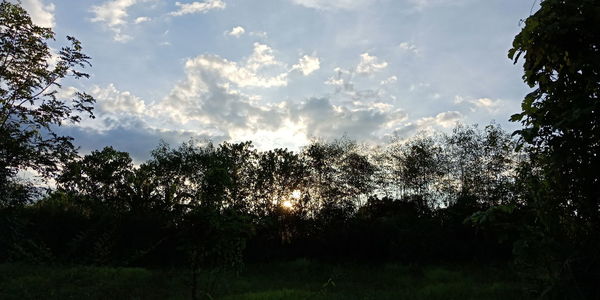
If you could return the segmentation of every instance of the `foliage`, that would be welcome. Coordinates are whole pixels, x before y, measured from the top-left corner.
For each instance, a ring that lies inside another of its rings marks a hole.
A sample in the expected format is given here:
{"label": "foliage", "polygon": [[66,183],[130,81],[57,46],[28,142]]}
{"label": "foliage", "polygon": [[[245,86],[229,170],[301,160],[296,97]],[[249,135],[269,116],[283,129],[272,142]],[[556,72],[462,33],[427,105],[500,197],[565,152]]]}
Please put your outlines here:
{"label": "foliage", "polygon": [[55,38],[51,29],[34,25],[24,9],[18,5],[3,0],[0,4],[0,181],[0,189],[2,196],[10,187],[17,172],[29,168],[47,177],[57,171],[61,163],[73,157],[76,153],[70,137],[62,136],[56,133],[56,128],[66,122],[76,123],[80,121],[82,114],[88,114],[91,118],[94,99],[89,95],[79,91],[70,96],[65,96],[61,91],[60,80],[66,78],[87,78],[89,75],[78,70],[89,65],[89,57],[83,54],[80,42],[72,37],[67,37],[70,45],[64,47],[55,55],[46,42]]}
{"label": "foliage", "polygon": [[513,115],[512,120],[521,122],[525,127],[517,132],[524,141],[531,159],[530,175],[525,176],[528,205],[536,215],[536,221],[528,226],[532,229],[529,244],[542,245],[536,251],[539,256],[548,257],[547,261],[535,264],[542,270],[552,270],[542,273],[550,278],[557,291],[570,291],[582,297],[598,297],[599,293],[595,283],[600,275],[600,241],[597,231],[600,226],[600,157],[600,108],[600,33],[597,28],[600,23],[600,2],[592,0],[543,0],[539,10],[527,19],[522,30],[515,38],[509,57],[516,62],[523,56],[524,62],[524,81],[534,90],[523,99],[521,113]]}
{"label": "foliage", "polygon": [[[249,142],[217,145],[192,141],[174,148],[162,143],[152,153],[153,158],[136,167],[128,154],[108,147],[67,163],[57,179],[58,190],[35,204],[5,212],[7,216],[23,224],[10,230],[20,236],[0,238],[9,249],[23,249],[19,255],[15,252],[0,253],[3,259],[18,260],[36,256],[40,249],[46,249],[46,260],[115,265],[178,265],[189,262],[197,268],[239,268],[243,259],[250,261],[287,257],[350,258],[363,260],[392,259],[407,262],[445,260],[494,260],[508,258],[515,235],[496,230],[479,231],[462,221],[472,214],[500,203],[510,203],[516,166],[515,157],[510,151],[515,145],[499,127],[492,125],[483,130],[461,125],[450,135],[420,136],[402,142],[396,140],[384,149],[374,149],[345,139],[333,141],[315,141],[298,153],[282,149],[257,152]],[[397,197],[382,197],[387,189],[402,191]],[[382,172],[393,176],[383,180],[377,178]],[[469,157],[476,157],[479,164],[469,164]],[[40,247],[22,247],[24,242]],[[465,159],[469,146],[472,153]]]}
{"label": "foliage", "polygon": [[107,147],[100,151],[94,151],[80,160],[76,160],[68,163],[57,180],[60,189],[72,193],[76,193],[83,197],[89,198],[92,197],[97,201],[106,203],[117,211],[126,209],[132,203],[120,203],[130,199],[132,194],[131,183],[133,175],[132,167],[133,169],[132,161],[128,153],[116,151],[111,147]]}

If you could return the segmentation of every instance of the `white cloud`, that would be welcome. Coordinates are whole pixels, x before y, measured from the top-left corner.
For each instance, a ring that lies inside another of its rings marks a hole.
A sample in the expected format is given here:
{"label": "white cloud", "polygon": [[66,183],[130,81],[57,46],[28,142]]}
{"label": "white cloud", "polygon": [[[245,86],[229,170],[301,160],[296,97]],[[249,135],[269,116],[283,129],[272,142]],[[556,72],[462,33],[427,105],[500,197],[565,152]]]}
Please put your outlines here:
{"label": "white cloud", "polygon": [[136,24],[140,24],[142,23],[151,21],[151,18],[147,17],[139,17],[134,20],[135,25]]}
{"label": "white cloud", "polygon": [[477,109],[483,109],[490,113],[496,113],[501,108],[502,104],[502,100],[498,99],[495,100],[490,98],[464,99],[466,98],[460,96],[456,96],[454,100],[454,104],[461,104],[465,103],[471,106],[470,110],[473,112]]}
{"label": "white cloud", "polygon": [[237,38],[238,38],[245,33],[245,29],[241,26],[235,26],[235,27],[231,29],[232,30],[226,32],[227,35],[236,37]]}
{"label": "white cloud", "polygon": [[198,1],[189,3],[185,3],[177,2],[175,4],[179,9],[170,13],[170,15],[175,16],[179,16],[187,14],[201,13],[205,13],[211,10],[216,9],[223,9],[227,6],[223,1],[219,0],[207,0],[202,2]]}
{"label": "white cloud", "polygon": [[380,71],[384,69],[388,66],[388,63],[384,61],[380,61],[376,56],[372,56],[368,53],[364,53],[360,55],[362,59],[356,68],[356,73],[361,74],[370,75],[376,72]]}
{"label": "white cloud", "polygon": [[[251,95],[247,95],[235,89],[233,83],[243,80],[235,75],[239,69],[236,62],[230,62],[216,56],[208,56],[204,55],[190,60],[186,64],[186,79],[178,83],[172,90],[169,95],[153,108],[153,113],[161,118],[168,117],[170,121],[179,127],[188,126],[195,128],[211,129],[222,135],[229,136],[232,131],[248,130],[252,131],[263,130],[275,130],[280,124],[282,114],[276,109],[266,105],[260,106],[254,104]],[[261,85],[266,82],[261,81],[251,83]]]}
{"label": "white cloud", "polygon": [[128,15],[127,10],[132,5],[136,4],[137,0],[115,0],[111,1],[108,1],[100,5],[92,6],[91,10],[96,16],[90,21],[95,22],[99,22],[106,23],[110,27],[115,27],[126,23],[125,19]]}
{"label": "white cloud", "polygon": [[397,76],[393,75],[395,76],[391,76],[384,80],[380,81],[380,85],[387,85],[392,83],[397,82],[398,79]]}
{"label": "white cloud", "polygon": [[420,50],[414,44],[407,42],[403,42],[398,45],[398,46],[401,50],[405,51],[410,52],[416,55],[420,54]]}
{"label": "white cloud", "polygon": [[[186,128],[191,127],[209,129],[232,140],[254,140],[266,147],[282,146],[296,148],[305,143],[309,137],[323,137],[328,138],[339,137],[345,134],[353,138],[375,140],[386,130],[390,130],[406,119],[406,113],[384,102],[365,102],[361,100],[349,105],[336,105],[328,98],[312,98],[300,103],[288,101],[269,103],[259,95],[242,92],[239,88],[265,88],[287,84],[287,72],[274,77],[264,77],[256,73],[267,66],[285,68],[284,64],[276,60],[269,46],[257,43],[252,54],[246,59],[239,62],[230,61],[214,55],[201,55],[186,62],[186,79],[178,83],[172,90],[169,95],[151,109],[154,115],[163,117],[168,116],[169,120],[178,127]],[[288,71],[300,70],[298,66]]]}
{"label": "white cloud", "polygon": [[186,68],[191,72],[199,74],[207,72],[218,75],[218,78],[224,79],[222,83],[233,83],[240,87],[258,87],[267,88],[287,85],[287,73],[282,73],[272,76],[263,76],[256,73],[259,69],[267,64],[262,65],[257,63],[249,66],[239,66],[236,62],[232,62],[215,55],[202,55],[186,61]]}
{"label": "white cloud", "polygon": [[55,5],[52,3],[46,4],[41,0],[22,0],[21,4],[25,10],[27,10],[34,24],[39,26],[51,28],[55,26],[55,19],[54,15]]}
{"label": "white cloud", "polygon": [[296,64],[291,67],[293,68],[291,69],[300,71],[302,74],[306,76],[310,74],[319,69],[320,69],[320,62],[319,58],[314,56],[305,55],[299,59],[301,60]]}
{"label": "white cloud", "polygon": [[304,124],[292,121],[289,119],[284,119],[277,128],[270,130],[265,130],[260,128],[256,129],[237,129],[229,132],[230,139],[233,141],[252,141],[256,148],[262,150],[269,150],[275,148],[286,148],[292,150],[299,150],[301,146],[307,145],[310,141],[307,135]]}
{"label": "white cloud", "polygon": [[70,99],[74,98],[76,93],[80,91],[76,88],[71,86],[69,87],[68,87],[57,90],[57,95],[56,93],[57,98],[62,99]]}
{"label": "white cloud", "polygon": [[[361,98],[353,103],[337,103],[330,98],[311,98],[301,102],[290,100],[274,102],[264,99],[257,89],[287,85],[288,73],[296,71],[310,73],[316,70],[318,58],[305,55],[300,58],[300,63],[289,68],[286,64],[276,59],[273,49],[267,45],[255,43],[251,55],[239,61],[230,61],[219,56],[207,54],[188,59],[185,64],[185,78],[176,84],[166,96],[156,102],[148,103],[129,92],[118,90],[113,84],[103,87],[94,87],[90,92],[97,100],[97,119],[84,122],[82,128],[98,131],[97,136],[108,134],[117,136],[125,142],[124,132],[151,139],[181,131],[187,136],[213,137],[219,141],[226,140],[236,141],[253,140],[260,148],[285,147],[296,149],[308,142],[310,137],[336,138],[346,134],[350,137],[362,140],[375,141],[398,126],[407,116],[406,112],[390,104],[379,101],[365,101]],[[358,96],[362,91],[354,91]]]}
{"label": "white cloud", "polygon": [[407,123],[402,126],[395,129],[393,134],[398,137],[404,138],[412,136],[418,132],[427,132],[431,133],[435,131],[440,128],[448,129],[456,125],[456,123],[462,120],[463,116],[460,112],[456,111],[446,111],[438,114],[432,117],[427,117],[421,118],[413,122]]}
{"label": "white cloud", "polygon": [[107,87],[103,88],[96,86],[89,93],[97,100],[96,109],[103,114],[130,114],[141,115],[145,112],[146,106],[144,101],[127,91],[119,91],[111,82]]}
{"label": "white cloud", "polygon": [[132,37],[122,32],[124,27],[127,23],[126,19],[128,16],[127,9],[136,4],[139,0],[112,0],[96,6],[92,6],[91,10],[96,16],[90,20],[93,22],[99,22],[105,24],[107,28],[114,32],[114,41],[124,42],[130,40]]}
{"label": "white cloud", "polygon": [[461,120],[463,116],[460,112],[456,111],[449,111],[447,112],[440,113],[435,116],[435,117],[431,119],[427,118],[421,120],[422,124],[431,124],[438,125],[444,128],[449,128],[456,125],[457,122]]}
{"label": "white cloud", "polygon": [[353,10],[358,9],[366,6],[372,4],[378,0],[292,0],[293,3],[310,8],[325,10],[332,10],[336,9]]}
{"label": "white cloud", "polygon": [[[155,116],[168,116],[170,120],[183,126],[187,124],[199,128],[209,128],[222,135],[229,136],[236,134],[263,131],[261,132],[276,131],[285,115],[282,108],[265,104],[259,105],[260,97],[256,95],[248,95],[237,89],[244,88],[267,88],[287,85],[287,78],[288,72],[285,68],[284,64],[276,60],[270,47],[256,42],[252,55],[240,62],[230,61],[215,55],[201,55],[187,60],[185,64],[186,79],[178,83],[164,99],[151,110]],[[274,75],[264,74],[264,71],[274,71],[270,68],[277,68],[283,70]]]}
{"label": "white cloud", "polygon": [[268,88],[288,85],[288,72],[283,69],[273,75],[273,70],[269,70],[263,74],[263,71],[269,67],[283,66],[284,64],[276,60],[272,49],[265,44],[255,43],[253,53],[249,56],[245,62],[241,63],[232,62],[215,55],[202,55],[188,60],[185,65],[187,71],[191,74],[195,74],[201,76],[208,72],[220,79],[220,84],[227,84],[231,83],[241,87],[255,87]]}
{"label": "white cloud", "polygon": [[273,53],[273,49],[267,45],[259,43],[254,43],[254,50],[252,54],[249,58],[247,62],[247,67],[254,72],[261,68],[267,66],[276,65],[280,65],[283,63],[278,62],[275,58]]}

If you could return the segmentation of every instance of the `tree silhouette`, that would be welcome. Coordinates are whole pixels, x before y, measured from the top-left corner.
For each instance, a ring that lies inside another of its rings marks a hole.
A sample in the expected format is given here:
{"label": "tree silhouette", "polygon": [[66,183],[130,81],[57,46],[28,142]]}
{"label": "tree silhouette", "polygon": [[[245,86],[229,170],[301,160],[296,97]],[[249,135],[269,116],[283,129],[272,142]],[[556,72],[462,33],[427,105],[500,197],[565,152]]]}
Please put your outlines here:
{"label": "tree silhouette", "polygon": [[597,231],[600,226],[600,117],[600,32],[597,27],[600,22],[600,2],[592,0],[543,0],[539,10],[525,21],[525,26],[515,38],[509,56],[516,64],[522,56],[524,60],[524,81],[534,90],[525,97],[522,104],[522,112],[513,115],[511,120],[521,122],[525,127],[517,132],[526,144],[531,160],[527,200],[538,221],[532,224],[536,229],[537,243],[544,247],[529,250],[538,253],[538,257],[550,257],[549,261],[539,262],[552,271],[547,274],[561,284],[557,290],[576,290],[586,297],[597,298],[599,294],[593,278],[597,278],[600,267],[600,239]]}
{"label": "tree silhouette", "polygon": [[[66,37],[71,45],[63,47],[56,55],[52,53],[46,41],[54,39],[54,34],[51,29],[34,25],[27,13],[21,6],[3,0],[0,4],[0,177],[0,194],[5,195],[10,179],[20,170],[30,168],[45,176],[49,176],[58,170],[60,164],[75,156],[75,149],[71,142],[71,138],[57,134],[55,128],[66,122],[78,123],[83,113],[93,117],[92,111],[94,100],[91,96],[82,92],[75,92],[69,101],[59,94],[61,87],[58,81],[68,76],[76,79],[89,77],[78,69],[89,66],[89,57],[83,54],[80,42],[72,37]],[[56,56],[56,63],[51,62]]]}

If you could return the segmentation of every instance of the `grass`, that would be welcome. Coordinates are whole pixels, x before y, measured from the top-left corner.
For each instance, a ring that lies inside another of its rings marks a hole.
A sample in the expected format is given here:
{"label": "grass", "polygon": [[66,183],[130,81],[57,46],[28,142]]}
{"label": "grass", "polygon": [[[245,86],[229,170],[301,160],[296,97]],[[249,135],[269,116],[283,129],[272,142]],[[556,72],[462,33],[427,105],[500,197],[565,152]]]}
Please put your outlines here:
{"label": "grass", "polygon": [[[478,299],[526,299],[521,288],[508,269],[489,266],[471,266],[459,265],[414,267],[396,264],[373,265],[359,264],[325,264],[302,259],[288,262],[249,265],[238,275],[221,272],[202,272],[199,282],[199,299]],[[74,266],[42,266],[18,264],[1,264],[0,269],[0,299],[190,299],[190,273],[185,270],[151,270],[139,268],[125,268]]]}

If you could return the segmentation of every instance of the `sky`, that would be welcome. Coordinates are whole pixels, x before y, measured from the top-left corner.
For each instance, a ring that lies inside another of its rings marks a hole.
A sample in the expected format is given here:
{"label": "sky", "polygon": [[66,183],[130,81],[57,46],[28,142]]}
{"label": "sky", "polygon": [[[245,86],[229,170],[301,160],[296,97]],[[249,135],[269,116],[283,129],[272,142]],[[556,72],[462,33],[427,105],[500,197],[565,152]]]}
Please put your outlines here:
{"label": "sky", "polygon": [[37,25],[53,28],[57,40],[49,44],[56,50],[66,43],[66,35],[74,36],[82,42],[85,53],[91,57],[90,78],[85,80],[63,80],[61,95],[67,98],[77,91],[85,91],[96,98],[95,119],[84,119],[80,124],[63,126],[59,132],[72,136],[83,153],[110,145],[119,150],[129,152],[136,161],[144,161],[161,140],[173,145],[192,139],[234,142],[252,140],[258,149],[286,148],[297,150],[313,138],[332,139],[344,136],[361,142],[381,143],[393,136],[409,137],[421,131],[449,130],[458,122],[485,125],[493,121],[511,132],[520,125],[508,122],[510,115],[519,111],[521,101],[529,89],[522,81],[522,63],[516,64],[506,57],[514,37],[520,30],[520,20],[527,18],[535,7],[533,1],[513,0],[204,0],[198,1],[126,0],[75,1],[71,0],[21,0]]}

